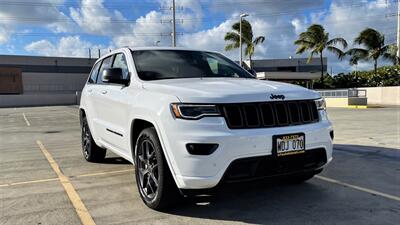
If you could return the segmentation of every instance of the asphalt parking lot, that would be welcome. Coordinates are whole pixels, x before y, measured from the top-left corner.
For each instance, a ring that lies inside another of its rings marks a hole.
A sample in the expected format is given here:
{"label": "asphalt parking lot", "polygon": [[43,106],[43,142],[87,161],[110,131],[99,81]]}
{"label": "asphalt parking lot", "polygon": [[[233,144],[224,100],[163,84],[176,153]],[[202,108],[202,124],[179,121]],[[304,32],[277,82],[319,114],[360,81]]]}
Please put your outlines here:
{"label": "asphalt parking lot", "polygon": [[257,224],[397,224],[400,220],[400,108],[354,109],[329,109],[329,114],[335,126],[335,138],[334,161],[323,173],[304,184],[290,185],[267,181],[231,185],[220,191],[215,196],[192,199],[169,211],[159,212],[149,209],[143,204],[137,192],[133,174],[133,166],[126,161],[110,153],[103,163],[88,163],[82,158],[80,142],[80,129],[78,119],[78,108],[73,106],[52,107],[16,108],[0,109],[0,224],[151,224],[240,224],[244,223]]}

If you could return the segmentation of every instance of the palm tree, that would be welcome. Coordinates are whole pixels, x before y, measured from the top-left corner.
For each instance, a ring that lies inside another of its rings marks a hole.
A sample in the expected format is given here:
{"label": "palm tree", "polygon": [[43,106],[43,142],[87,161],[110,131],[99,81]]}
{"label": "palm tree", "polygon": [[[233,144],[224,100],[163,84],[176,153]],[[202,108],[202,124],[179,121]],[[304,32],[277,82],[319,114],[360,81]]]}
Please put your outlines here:
{"label": "palm tree", "polygon": [[301,54],[307,51],[312,51],[308,59],[308,64],[312,59],[315,54],[320,55],[321,67],[321,82],[323,82],[324,74],[323,56],[323,52],[325,49],[337,55],[337,57],[341,60],[344,58],[345,54],[343,51],[336,47],[335,48],[336,44],[341,44],[344,49],[347,48],[347,41],[343,38],[334,38],[329,40],[329,33],[325,32],[324,26],[317,24],[313,24],[304,32],[299,35],[299,39],[294,42],[294,44],[299,46],[296,51],[296,54]]}
{"label": "palm tree", "polygon": [[351,65],[357,64],[360,60],[364,61],[373,60],[374,62],[374,68],[375,74],[377,74],[378,60],[381,56],[385,59],[391,60],[393,63],[397,63],[398,59],[396,55],[397,47],[393,44],[385,45],[385,39],[384,35],[377,31],[371,28],[366,28],[355,38],[354,43],[355,44],[363,46],[365,48],[352,48],[346,53],[351,56],[350,61]]}
{"label": "palm tree", "polygon": [[[242,22],[242,42],[244,46],[245,44],[245,56],[249,56],[250,66],[251,69],[252,65],[252,55],[253,57],[255,51],[255,47],[265,41],[265,36],[259,36],[255,38],[254,39],[252,27],[250,23],[247,20],[243,19]],[[240,22],[238,22],[232,25],[232,27],[233,31],[229,32],[227,32],[224,38],[225,41],[229,41],[232,43],[230,43],[225,46],[225,50],[227,51],[241,47],[240,46]]]}

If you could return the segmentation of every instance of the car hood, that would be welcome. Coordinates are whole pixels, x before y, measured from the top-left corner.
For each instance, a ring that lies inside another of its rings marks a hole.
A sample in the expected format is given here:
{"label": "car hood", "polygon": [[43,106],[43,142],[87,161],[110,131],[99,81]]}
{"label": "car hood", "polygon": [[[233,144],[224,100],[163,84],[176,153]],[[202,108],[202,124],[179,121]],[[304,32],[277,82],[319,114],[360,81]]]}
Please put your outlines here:
{"label": "car hood", "polygon": [[285,100],[315,99],[321,97],[318,93],[299,86],[285,83],[253,79],[237,78],[186,78],[184,79],[173,79],[144,82],[143,85],[144,89],[157,92],[174,95],[183,102],[188,103],[223,103],[246,102],[275,101],[283,100],[280,98],[271,98],[271,95],[284,95]]}

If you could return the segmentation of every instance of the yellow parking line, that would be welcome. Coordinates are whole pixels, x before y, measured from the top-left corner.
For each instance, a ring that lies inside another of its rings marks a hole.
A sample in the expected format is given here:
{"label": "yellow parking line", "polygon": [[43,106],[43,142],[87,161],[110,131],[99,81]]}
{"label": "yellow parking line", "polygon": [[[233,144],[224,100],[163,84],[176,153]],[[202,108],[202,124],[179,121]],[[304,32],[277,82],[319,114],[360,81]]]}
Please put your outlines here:
{"label": "yellow parking line", "polygon": [[22,114],[27,126],[30,126],[30,123],[25,114],[26,113],[22,113]]}
{"label": "yellow parking line", "polygon": [[6,187],[25,184],[39,183],[53,181],[59,180],[59,178],[50,178],[48,179],[44,179],[34,180],[19,182],[10,183],[6,184],[0,184],[0,187]]}
{"label": "yellow parking line", "polygon": [[95,223],[89,212],[76,191],[73,186],[68,177],[63,174],[58,165],[51,155],[44,146],[41,141],[37,140],[37,143],[40,149],[46,158],[52,168],[57,175],[66,192],[76,211],[83,225],[95,225]]}
{"label": "yellow parking line", "polygon": [[327,181],[328,182],[337,184],[354,189],[365,192],[371,194],[379,196],[393,200],[398,201],[400,201],[400,197],[384,193],[370,189],[354,185],[350,184],[337,180],[331,178],[323,177],[325,176],[316,175],[315,177],[321,180]]}
{"label": "yellow parking line", "polygon": [[[127,170],[122,170],[110,171],[93,173],[83,174],[78,175],[74,176],[69,176],[69,178],[73,178],[88,177],[105,175],[122,173],[131,172],[135,171],[133,170],[135,169],[125,169]],[[56,181],[61,179],[57,178],[50,178],[48,179],[42,179],[26,181],[10,183],[0,184],[0,188],[2,187],[6,187],[18,185],[30,184],[47,182],[52,181]]]}
{"label": "yellow parking line", "polygon": [[351,105],[347,106],[348,108],[357,109],[367,109],[368,107],[369,106],[361,105]]}

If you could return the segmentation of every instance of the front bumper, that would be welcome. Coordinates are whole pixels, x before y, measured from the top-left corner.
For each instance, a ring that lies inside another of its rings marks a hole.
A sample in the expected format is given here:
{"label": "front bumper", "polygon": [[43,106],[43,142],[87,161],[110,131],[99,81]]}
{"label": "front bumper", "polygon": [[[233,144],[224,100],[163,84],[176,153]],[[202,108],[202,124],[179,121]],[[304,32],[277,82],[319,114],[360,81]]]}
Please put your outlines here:
{"label": "front bumper", "polygon": [[[325,159],[322,162],[305,169],[318,169],[327,165],[332,159],[332,141],[330,133],[333,129],[331,123],[327,120],[323,120],[317,123],[303,125],[284,127],[249,129],[232,130],[228,128],[223,118],[215,117],[209,117],[197,121],[179,120],[175,120],[167,125],[171,128],[163,136],[164,147],[178,187],[182,189],[206,189],[215,187],[223,178],[225,178],[237,161],[259,157],[263,158],[273,159],[272,148],[272,137],[275,135],[298,133],[303,132],[306,136],[306,155],[317,149],[323,151]],[[219,145],[218,149],[210,155],[193,155],[189,154],[186,148],[186,143],[214,143]],[[254,176],[268,176],[268,174],[263,174],[262,168],[266,168],[274,174],[283,174],[289,172],[299,172],[305,168],[292,167],[287,171],[276,171],[279,165],[270,160],[262,160],[258,162],[258,172],[249,175]],[[292,162],[287,165],[293,165]]]}

